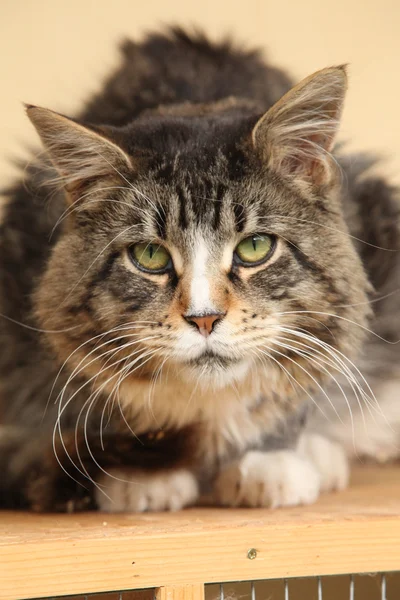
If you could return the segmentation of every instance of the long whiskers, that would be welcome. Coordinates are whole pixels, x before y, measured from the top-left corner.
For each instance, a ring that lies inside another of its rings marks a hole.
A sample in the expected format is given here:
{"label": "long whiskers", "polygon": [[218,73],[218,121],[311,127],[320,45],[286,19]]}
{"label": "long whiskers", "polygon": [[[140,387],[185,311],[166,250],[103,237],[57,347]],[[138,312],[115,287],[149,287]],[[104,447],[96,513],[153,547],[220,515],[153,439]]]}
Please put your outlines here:
{"label": "long whiskers", "polygon": [[[349,358],[337,349],[333,347],[305,331],[282,327],[280,327],[280,330],[289,334],[290,336],[300,338],[305,344],[292,339],[290,341],[292,345],[291,350],[296,351],[293,347],[293,343],[306,346],[316,359],[315,355],[318,354],[318,361],[321,361],[321,356],[328,360],[328,366],[342,375],[349,385],[360,409],[365,431],[368,436],[369,434],[365,419],[362,403],[364,403],[374,421],[376,421],[373,412],[382,416],[389,428],[392,428],[381,408],[370,386],[365,378],[357,367]],[[343,393],[347,407],[349,411],[354,447],[356,444],[353,415],[351,404],[348,400],[343,389]],[[334,379],[332,373],[328,370],[330,377]]]}
{"label": "long whiskers", "polygon": [[[108,496],[97,482],[94,481],[85,467],[80,455],[79,448],[78,437],[79,421],[87,405],[88,407],[86,413],[83,430],[84,434],[85,442],[88,452],[97,467],[112,478],[119,479],[108,473],[102,468],[96,460],[90,448],[87,432],[87,427],[89,414],[97,399],[99,394],[97,392],[93,397],[91,394],[82,407],[77,418],[75,428],[75,448],[78,460],[82,468],[82,470],[78,468],[65,448],[62,437],[61,428],[61,423],[59,420],[59,431],[60,437],[64,450],[74,467],[98,489],[102,493],[107,497]],[[57,455],[55,455],[60,465],[67,474],[71,476],[63,467]],[[102,386],[102,389],[108,381]],[[143,365],[139,364],[138,368]],[[137,359],[140,360],[141,356]]]}
{"label": "long whiskers", "polygon": [[155,388],[157,383],[157,379],[160,378],[160,384],[161,382],[161,376],[163,368],[168,359],[168,356],[166,356],[161,363],[155,372],[152,374],[148,396],[147,406],[149,410],[151,410],[152,415],[154,422],[157,422],[157,418],[153,410],[152,404],[152,400],[155,392]]}
{"label": "long whiskers", "polygon": [[[334,408],[333,404],[327,393],[322,386],[312,374],[304,367],[301,364],[275,348],[271,347],[265,347],[271,352],[277,354],[295,365],[296,368],[298,368],[306,374],[306,375],[321,392],[326,398],[332,407]],[[327,416],[323,413],[325,417]]]}
{"label": "long whiskers", "polygon": [[74,330],[82,326],[78,325],[73,326],[63,329],[54,330],[44,329],[39,328],[23,323],[4,314],[0,313],[0,317],[8,321],[26,329],[36,332],[41,333],[53,334],[64,333]]}
{"label": "long whiskers", "polygon": [[[290,338],[286,338],[278,335],[276,339],[284,342],[283,346],[290,350],[295,352],[302,356],[309,357],[318,364],[324,363],[344,376],[350,385],[356,397],[361,391],[361,395],[366,402],[370,411],[369,401],[369,397],[361,387],[351,370],[339,360],[337,358],[334,354],[334,348],[330,354],[333,359],[328,357],[326,352],[322,352],[313,347],[309,344],[305,344],[296,340]],[[334,377],[332,373],[326,370],[330,377],[334,379],[338,386],[343,391],[339,383]],[[296,343],[296,347],[292,345]],[[361,412],[363,408],[360,406]],[[290,345],[287,344],[288,341]]]}
{"label": "long whiskers", "polygon": [[[61,419],[66,410],[77,394],[83,390],[89,384],[96,381],[99,376],[103,374],[107,370],[117,366],[120,362],[126,360],[126,358],[122,358],[109,365],[104,367],[97,373],[84,382],[71,396],[64,405],[63,400],[67,387],[75,376],[82,370],[78,368],[74,370],[74,374],[69,377],[67,382],[63,387],[59,395],[59,404],[58,415],[54,429],[53,436],[53,447],[57,460],[64,472],[71,476],[66,470],[59,459],[56,447],[56,432],[58,432],[64,452],[71,463],[84,477],[87,477],[87,472],[85,468],[82,472],[72,459],[64,443],[61,427]],[[105,355],[111,352],[111,356],[115,356],[119,352],[126,349],[127,347],[144,341],[143,337],[140,339],[129,342],[122,347],[103,353]],[[81,410],[80,415],[89,402],[94,402],[97,396],[93,399],[93,394],[91,394]],[[143,354],[147,352],[147,350],[141,355],[130,362],[131,366],[140,360]],[[107,379],[100,387],[102,389],[110,382]],[[77,430],[80,416],[76,423],[76,432]],[[114,375],[120,375],[120,372]],[[138,352],[133,353],[137,354]]]}
{"label": "long whiskers", "polygon": [[297,310],[299,311],[288,311],[277,313],[275,314],[279,315],[300,314],[313,314],[322,315],[330,317],[339,319],[349,323],[361,329],[384,342],[391,345],[396,345],[400,343],[400,339],[393,342],[384,338],[375,332],[368,328],[352,320],[342,316],[331,313],[320,311]]}
{"label": "long whiskers", "polygon": [[[95,397],[91,399],[85,416],[83,429],[84,433],[85,443],[90,456],[96,466],[105,474],[114,479],[125,482],[129,482],[132,480],[125,480],[115,476],[103,469],[96,459],[90,447],[89,439],[87,429],[89,414],[100,394],[96,392]],[[130,375],[139,368],[142,368],[153,356],[158,350],[153,350],[148,352],[145,352],[129,364],[129,373],[126,373],[126,376]],[[96,487],[103,493],[105,492],[95,483]],[[132,367],[139,361],[141,361],[133,370]],[[76,428],[77,431],[79,420],[78,418]],[[77,454],[79,454],[78,446],[76,447]],[[146,357],[146,360],[141,360]],[[117,375],[120,376],[119,372]]]}
{"label": "long whiskers", "polygon": [[259,348],[256,350],[260,353],[265,356],[270,360],[274,362],[286,375],[288,379],[301,389],[304,393],[307,396],[326,419],[328,418],[322,408],[318,404],[307,389],[298,381],[282,363],[269,353],[275,350],[267,345],[263,345],[263,349]]}
{"label": "long whiskers", "polygon": [[284,327],[280,327],[281,331],[291,334],[304,339],[309,342],[313,343],[321,348],[333,358],[344,370],[347,373],[355,380],[351,370],[353,369],[365,385],[374,403],[378,406],[380,406],[369,384],[357,366],[343,353],[329,344],[303,330]]}
{"label": "long whiskers", "polygon": [[[147,323],[146,321],[138,321],[123,326],[119,326],[100,334],[93,336],[81,344],[73,351],[69,355],[62,364],[55,378],[50,391],[42,417],[43,422],[47,409],[55,388],[60,377],[67,364],[75,354],[84,348],[88,344],[92,343],[96,340],[102,339],[106,336],[119,331],[143,328],[146,326],[140,325],[138,326],[139,323]],[[96,346],[93,350],[82,359],[75,369],[79,368],[82,363],[85,359],[104,345],[118,341],[120,338],[118,337],[108,341],[100,346]],[[65,388],[72,379],[72,373],[64,386]],[[58,398],[57,396],[55,403],[57,402]],[[155,322],[148,322],[151,323]]]}
{"label": "long whiskers", "polygon": [[[113,348],[95,356],[94,358],[89,361],[88,360],[90,356],[97,353],[103,347],[126,338],[131,339],[141,334],[140,333],[136,334],[131,333],[126,335],[116,337],[103,343],[96,347],[84,356],[72,371],[62,389],[56,399],[55,403],[59,400],[63,390],[65,390],[72,380],[83,371],[103,357],[116,351],[120,351],[129,347],[132,343],[128,342],[128,343],[118,347],[117,349]],[[53,385],[52,390],[54,390],[55,384],[62,370],[73,355],[77,351],[84,346],[88,342],[86,342],[73,352],[72,352],[63,364],[57,375],[55,382]],[[137,342],[144,341],[151,339],[154,339],[158,336],[153,335],[137,340]],[[105,336],[102,333],[100,337]],[[133,327],[129,329],[135,329]]]}

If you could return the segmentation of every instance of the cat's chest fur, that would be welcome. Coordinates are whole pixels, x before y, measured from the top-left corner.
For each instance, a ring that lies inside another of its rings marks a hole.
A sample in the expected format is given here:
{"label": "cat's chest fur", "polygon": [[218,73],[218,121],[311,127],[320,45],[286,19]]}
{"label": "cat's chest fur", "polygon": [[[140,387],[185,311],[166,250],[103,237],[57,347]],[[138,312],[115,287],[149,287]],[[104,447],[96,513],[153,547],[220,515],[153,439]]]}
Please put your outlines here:
{"label": "cat's chest fur", "polygon": [[193,426],[196,438],[196,455],[200,462],[210,464],[226,460],[251,447],[261,447],[266,436],[276,429],[277,423],[285,418],[285,408],[276,399],[277,383],[271,379],[267,383],[262,377],[256,378],[248,376],[240,384],[229,386],[218,390],[203,387],[195,382],[160,381],[156,383],[138,381],[122,385],[120,391],[120,400],[124,413],[138,434],[149,431],[174,429],[178,430]]}

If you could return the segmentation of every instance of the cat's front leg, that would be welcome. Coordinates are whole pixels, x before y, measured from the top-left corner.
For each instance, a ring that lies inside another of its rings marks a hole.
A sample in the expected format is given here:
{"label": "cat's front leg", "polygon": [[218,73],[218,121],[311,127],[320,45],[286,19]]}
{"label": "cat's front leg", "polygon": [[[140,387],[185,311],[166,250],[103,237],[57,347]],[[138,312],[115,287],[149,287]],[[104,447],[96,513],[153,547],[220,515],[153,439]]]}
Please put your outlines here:
{"label": "cat's front leg", "polygon": [[193,435],[191,430],[152,432],[139,436],[128,436],[110,425],[110,430],[100,437],[96,426],[88,437],[83,432],[66,430],[63,434],[62,441],[57,439],[54,445],[51,432],[47,430],[40,435],[34,436],[31,431],[21,430],[3,436],[0,427],[0,467],[3,466],[3,476],[0,482],[0,507],[5,508],[28,508],[41,512],[73,512],[98,508],[110,512],[136,512],[150,510],[176,510],[195,502],[198,495],[197,482],[187,466],[191,459],[190,446]]}
{"label": "cat's front leg", "polygon": [[126,468],[111,469],[108,474],[104,474],[97,482],[96,493],[96,502],[100,510],[111,513],[122,512],[171,511],[175,511],[195,503],[199,495],[198,483],[194,475],[189,471],[184,469],[154,472],[148,472]]}
{"label": "cat's front leg", "polygon": [[215,483],[215,497],[218,504],[229,506],[270,507],[291,506],[314,503],[321,492],[343,489],[347,485],[349,472],[346,457],[339,445],[318,435],[303,433],[295,449],[266,452],[260,451],[249,451],[239,460],[226,467],[217,477]]}

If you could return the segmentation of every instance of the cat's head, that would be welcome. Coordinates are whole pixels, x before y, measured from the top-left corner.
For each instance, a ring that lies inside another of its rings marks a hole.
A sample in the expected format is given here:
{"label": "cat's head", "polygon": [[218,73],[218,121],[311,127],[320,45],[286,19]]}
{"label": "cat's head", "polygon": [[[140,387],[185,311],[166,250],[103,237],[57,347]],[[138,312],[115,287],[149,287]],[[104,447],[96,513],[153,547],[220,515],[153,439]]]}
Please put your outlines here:
{"label": "cat's head", "polygon": [[179,377],[217,386],[233,385],[252,372],[268,377],[274,370],[284,379],[301,379],[300,392],[331,372],[343,370],[346,356],[358,348],[368,310],[366,277],[343,220],[340,197],[341,174],[331,153],[347,86],[344,68],[327,68],[301,82],[263,115],[248,103],[229,101],[210,106],[166,108],[144,116],[121,128],[87,126],[42,108],[28,107],[28,114],[39,133],[65,187],[67,200],[60,236],[37,294],[37,311],[44,329],[61,332],[48,335],[61,358],[93,378],[102,366],[104,378],[116,382],[125,377],[151,378],[166,368]]}

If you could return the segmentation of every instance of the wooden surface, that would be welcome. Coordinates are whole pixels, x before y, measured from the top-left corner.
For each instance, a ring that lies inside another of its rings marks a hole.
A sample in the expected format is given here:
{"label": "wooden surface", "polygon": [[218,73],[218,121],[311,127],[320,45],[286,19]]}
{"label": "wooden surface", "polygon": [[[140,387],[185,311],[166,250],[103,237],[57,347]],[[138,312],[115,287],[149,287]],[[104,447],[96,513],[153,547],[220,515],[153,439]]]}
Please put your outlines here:
{"label": "wooden surface", "polygon": [[204,600],[204,585],[200,584],[195,584],[193,585],[169,586],[158,588],[156,592],[156,600]]}
{"label": "wooden surface", "polygon": [[[342,493],[323,496],[314,506],[276,510],[252,509],[192,509],[177,513],[133,515],[107,515],[96,513],[81,515],[36,515],[24,513],[0,513],[0,599],[28,598],[163,586],[181,586],[215,582],[329,574],[400,570],[400,467],[365,468],[356,469],[351,487]],[[256,558],[251,561],[247,556],[250,548],[256,549]]]}

